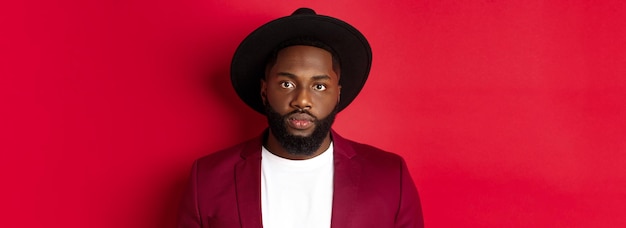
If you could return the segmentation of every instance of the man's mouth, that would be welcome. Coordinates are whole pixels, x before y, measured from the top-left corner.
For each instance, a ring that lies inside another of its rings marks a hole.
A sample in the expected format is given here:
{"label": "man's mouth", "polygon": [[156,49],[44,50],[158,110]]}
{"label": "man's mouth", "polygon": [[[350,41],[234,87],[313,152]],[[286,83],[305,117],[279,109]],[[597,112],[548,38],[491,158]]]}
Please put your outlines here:
{"label": "man's mouth", "polygon": [[289,126],[295,129],[304,130],[309,128],[313,125],[314,119],[313,117],[305,113],[298,113],[290,115],[287,119],[289,121],[287,121]]}

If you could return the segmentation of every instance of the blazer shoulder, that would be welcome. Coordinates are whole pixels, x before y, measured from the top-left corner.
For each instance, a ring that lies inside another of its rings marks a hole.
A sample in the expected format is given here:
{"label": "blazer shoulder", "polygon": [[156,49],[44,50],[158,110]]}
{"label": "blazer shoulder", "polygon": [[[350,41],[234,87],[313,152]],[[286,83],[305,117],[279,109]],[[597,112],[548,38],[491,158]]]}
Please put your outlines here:
{"label": "blazer shoulder", "polygon": [[354,150],[356,155],[355,158],[357,158],[363,162],[368,164],[372,166],[385,167],[392,167],[397,169],[405,165],[404,159],[399,155],[376,147],[371,145],[357,142],[351,140],[347,140],[348,142]]}
{"label": "blazer shoulder", "polygon": [[258,154],[260,159],[261,143],[261,139],[257,138],[254,138],[224,149],[215,152],[204,156],[197,159],[196,164],[198,168],[202,168],[211,167],[218,168],[226,166],[231,166],[240,161],[248,158],[253,157]]}

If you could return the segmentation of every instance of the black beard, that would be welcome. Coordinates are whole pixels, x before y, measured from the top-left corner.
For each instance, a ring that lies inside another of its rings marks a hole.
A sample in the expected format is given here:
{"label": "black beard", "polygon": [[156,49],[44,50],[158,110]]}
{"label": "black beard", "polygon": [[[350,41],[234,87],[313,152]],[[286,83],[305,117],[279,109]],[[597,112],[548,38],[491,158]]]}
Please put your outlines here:
{"label": "black beard", "polygon": [[[265,105],[265,109],[269,127],[273,135],[288,154],[299,156],[309,156],[318,150],[328,134],[338,111],[337,105],[334,109],[326,118],[320,120],[306,110],[300,111],[296,110],[282,116],[278,113],[266,103]],[[313,132],[310,136],[301,136],[290,134],[287,130],[286,122],[288,121],[288,116],[296,113],[305,113],[314,118],[313,124],[315,128]]]}

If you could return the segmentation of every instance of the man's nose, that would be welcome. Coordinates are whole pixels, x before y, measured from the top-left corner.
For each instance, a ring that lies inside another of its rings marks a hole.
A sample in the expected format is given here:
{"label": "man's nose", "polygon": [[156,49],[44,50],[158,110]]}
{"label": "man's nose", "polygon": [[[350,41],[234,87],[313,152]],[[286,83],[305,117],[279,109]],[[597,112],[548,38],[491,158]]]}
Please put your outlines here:
{"label": "man's nose", "polygon": [[306,88],[298,88],[295,95],[290,105],[294,108],[305,110],[306,109],[307,110],[311,108],[312,107],[311,96],[310,91]]}

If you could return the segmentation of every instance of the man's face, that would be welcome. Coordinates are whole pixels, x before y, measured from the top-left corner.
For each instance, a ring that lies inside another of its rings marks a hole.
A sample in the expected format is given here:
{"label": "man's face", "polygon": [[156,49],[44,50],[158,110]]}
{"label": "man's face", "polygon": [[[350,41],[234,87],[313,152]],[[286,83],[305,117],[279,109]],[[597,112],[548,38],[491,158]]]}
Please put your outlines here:
{"label": "man's face", "polygon": [[[275,64],[269,68],[265,78],[262,83],[261,95],[266,106],[271,131],[280,140],[293,140],[293,137],[326,137],[335,114],[340,92],[339,76],[333,69],[331,54],[325,50],[310,46],[302,46],[298,45],[285,48],[278,52]],[[274,131],[282,131],[291,138],[283,138]],[[320,125],[324,125],[320,130]]]}

